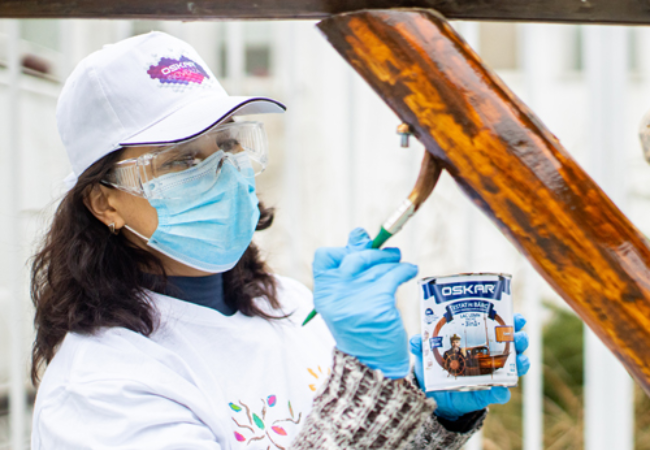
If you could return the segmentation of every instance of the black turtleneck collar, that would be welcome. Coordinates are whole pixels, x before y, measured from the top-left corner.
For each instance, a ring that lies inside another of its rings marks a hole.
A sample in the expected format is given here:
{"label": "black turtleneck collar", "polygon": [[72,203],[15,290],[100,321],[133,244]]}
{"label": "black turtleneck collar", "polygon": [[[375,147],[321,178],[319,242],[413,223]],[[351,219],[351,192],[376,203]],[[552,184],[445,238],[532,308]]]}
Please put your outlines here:
{"label": "black turtleneck collar", "polygon": [[167,277],[167,284],[163,292],[159,293],[202,306],[214,309],[224,315],[229,316],[234,315],[237,310],[226,304],[224,299],[223,282],[222,273],[199,277],[193,277],[171,276]]}

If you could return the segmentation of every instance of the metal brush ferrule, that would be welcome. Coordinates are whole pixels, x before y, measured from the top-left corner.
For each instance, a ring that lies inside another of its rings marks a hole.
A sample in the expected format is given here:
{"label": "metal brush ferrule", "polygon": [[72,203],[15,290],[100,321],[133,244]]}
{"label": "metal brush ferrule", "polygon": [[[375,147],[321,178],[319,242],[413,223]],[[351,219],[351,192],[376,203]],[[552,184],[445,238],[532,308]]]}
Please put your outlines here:
{"label": "metal brush ferrule", "polygon": [[390,233],[393,234],[397,233],[415,212],[415,205],[407,198],[394,213],[387,219],[383,225],[383,228]]}

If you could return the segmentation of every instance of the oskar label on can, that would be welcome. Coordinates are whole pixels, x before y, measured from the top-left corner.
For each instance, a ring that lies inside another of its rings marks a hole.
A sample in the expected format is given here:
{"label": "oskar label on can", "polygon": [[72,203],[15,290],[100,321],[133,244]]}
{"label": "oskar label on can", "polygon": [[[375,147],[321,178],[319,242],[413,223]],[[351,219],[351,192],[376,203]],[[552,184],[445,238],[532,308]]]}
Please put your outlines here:
{"label": "oskar label on can", "polygon": [[510,275],[480,273],[427,278],[420,281],[424,372],[426,391],[447,390],[472,390],[485,389],[491,386],[517,386],[516,355],[514,344],[514,330]]}

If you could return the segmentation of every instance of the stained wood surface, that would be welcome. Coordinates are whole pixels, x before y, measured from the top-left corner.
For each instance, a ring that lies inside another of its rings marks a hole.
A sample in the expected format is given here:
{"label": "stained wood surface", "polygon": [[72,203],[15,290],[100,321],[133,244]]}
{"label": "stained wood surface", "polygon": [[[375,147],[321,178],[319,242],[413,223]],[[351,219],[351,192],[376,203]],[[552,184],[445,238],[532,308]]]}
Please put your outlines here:
{"label": "stained wood surface", "polygon": [[621,361],[650,396],[650,250],[645,239],[596,184],[571,157],[556,138],[480,59],[439,15],[427,10],[394,10],[352,13],[326,19],[318,25],[333,46],[356,69],[403,121],[411,125],[415,134],[452,175],[477,206],[489,217]]}
{"label": "stained wood surface", "polygon": [[650,23],[650,0],[462,0],[319,0],[163,0],[2,0],[0,4],[0,17],[27,18],[100,18],[178,20],[202,20],[219,18],[264,19],[316,19],[335,14],[366,9],[381,9],[407,7],[434,8],[450,19],[600,23],[616,23],[645,24]]}

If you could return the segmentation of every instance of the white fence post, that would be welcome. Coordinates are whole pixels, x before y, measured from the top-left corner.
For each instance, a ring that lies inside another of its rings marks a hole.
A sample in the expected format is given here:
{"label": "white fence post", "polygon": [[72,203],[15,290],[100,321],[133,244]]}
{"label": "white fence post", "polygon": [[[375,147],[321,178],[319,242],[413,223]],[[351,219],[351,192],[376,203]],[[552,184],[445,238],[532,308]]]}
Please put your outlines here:
{"label": "white fence post", "polygon": [[245,56],[244,33],[243,22],[227,22],[226,29],[227,63],[227,69],[226,73],[230,95],[245,95],[242,91],[243,87],[243,81],[245,69]]}
{"label": "white fence post", "polygon": [[[587,26],[585,30],[585,57],[589,104],[589,173],[620,208],[625,208],[625,146],[624,131],[627,88],[627,57],[626,30],[621,27]],[[630,377],[620,363],[592,332],[585,327],[585,450],[632,450],[634,414],[632,389],[633,385]]]}
{"label": "white fence post", "polygon": [[543,446],[543,393],[542,322],[541,318],[542,312],[541,299],[539,293],[539,285],[536,273],[528,263],[525,272],[524,307],[524,311],[527,322],[525,329],[529,336],[529,348],[526,352],[531,362],[530,370],[523,380],[523,450],[541,450]]}
{"label": "white fence post", "polygon": [[24,341],[22,297],[22,273],[23,262],[20,255],[21,227],[20,223],[21,193],[20,139],[19,108],[21,63],[19,50],[20,28],[20,22],[16,20],[9,20],[5,22],[7,33],[8,99],[6,105],[8,112],[7,116],[8,120],[4,161],[10,168],[13,190],[10,194],[11,204],[9,219],[11,223],[8,229],[10,236],[5,236],[5,241],[10,243],[9,253],[13,261],[11,265],[14,272],[11,277],[12,282],[10,303],[11,307],[10,332],[10,405],[11,439],[12,450],[21,450],[25,449],[26,429],[26,397],[23,347]]}
{"label": "white fence post", "polygon": [[[525,329],[529,336],[530,345],[527,354],[531,362],[531,367],[528,373],[523,379],[523,450],[541,450],[543,446],[543,370],[542,347],[541,298],[539,292],[540,286],[534,269],[526,261],[524,296],[524,313],[527,320],[527,324]],[[521,26],[520,42],[521,46],[520,56],[524,77],[524,89],[526,96],[526,102],[533,111],[537,111],[542,107],[541,102],[547,79],[547,69],[549,62],[546,57],[545,46],[549,36],[552,32],[548,26],[527,24]]]}

